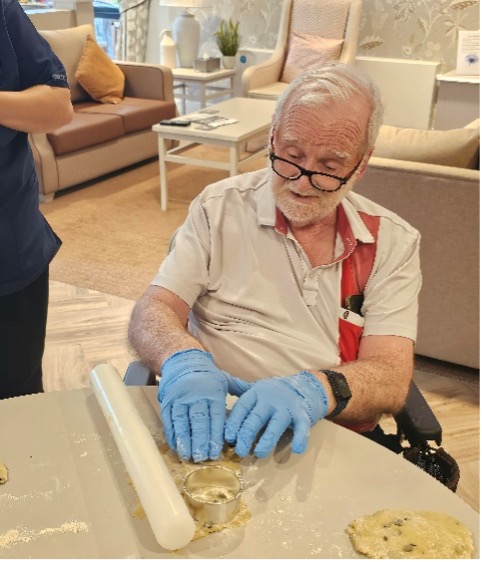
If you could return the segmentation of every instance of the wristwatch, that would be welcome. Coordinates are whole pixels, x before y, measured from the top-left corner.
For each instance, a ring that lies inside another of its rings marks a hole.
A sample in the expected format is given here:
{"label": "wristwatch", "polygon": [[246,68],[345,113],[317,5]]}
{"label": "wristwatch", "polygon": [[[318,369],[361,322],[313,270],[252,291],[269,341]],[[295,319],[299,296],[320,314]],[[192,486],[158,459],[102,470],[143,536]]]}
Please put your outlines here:
{"label": "wristwatch", "polygon": [[323,370],[319,371],[326,375],[336,401],[335,409],[325,418],[330,419],[338,415],[347,405],[352,396],[347,380],[343,374],[330,370]]}

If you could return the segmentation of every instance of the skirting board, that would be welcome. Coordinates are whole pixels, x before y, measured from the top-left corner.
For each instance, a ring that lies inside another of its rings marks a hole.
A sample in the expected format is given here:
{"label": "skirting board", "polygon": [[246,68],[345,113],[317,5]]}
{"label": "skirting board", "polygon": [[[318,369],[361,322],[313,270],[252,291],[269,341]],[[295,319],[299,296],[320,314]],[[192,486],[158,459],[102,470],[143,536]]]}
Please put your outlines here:
{"label": "skirting board", "polygon": [[385,108],[385,116],[384,123],[388,125],[411,128],[428,129],[432,128],[432,124],[436,91],[436,77],[441,63],[425,61],[370,57],[356,57],[356,65],[370,75],[380,89]]}

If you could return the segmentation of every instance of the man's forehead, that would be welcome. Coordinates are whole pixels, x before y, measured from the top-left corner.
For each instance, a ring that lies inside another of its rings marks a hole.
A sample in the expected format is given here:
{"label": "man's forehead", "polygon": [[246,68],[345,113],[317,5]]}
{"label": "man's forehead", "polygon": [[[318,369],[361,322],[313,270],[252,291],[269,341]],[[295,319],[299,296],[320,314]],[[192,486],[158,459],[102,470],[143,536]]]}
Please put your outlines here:
{"label": "man's forehead", "polygon": [[334,104],[326,104],[322,106],[296,105],[286,110],[275,131],[279,137],[287,141],[294,142],[303,138],[312,137],[313,143],[318,135],[343,133],[349,135],[363,134],[368,125],[370,111],[366,104],[349,105],[338,102]]}
{"label": "man's forehead", "polygon": [[365,124],[349,117],[339,117],[341,118],[331,119],[290,120],[286,120],[275,132],[278,139],[288,143],[307,142],[316,145],[325,143],[327,138],[355,138],[364,136]]}

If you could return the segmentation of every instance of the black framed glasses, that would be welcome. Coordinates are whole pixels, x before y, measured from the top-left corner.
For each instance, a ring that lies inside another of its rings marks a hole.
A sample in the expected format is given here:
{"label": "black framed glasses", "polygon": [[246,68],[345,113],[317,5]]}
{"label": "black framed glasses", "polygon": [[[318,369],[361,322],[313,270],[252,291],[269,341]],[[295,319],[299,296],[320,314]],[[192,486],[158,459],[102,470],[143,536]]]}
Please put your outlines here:
{"label": "black framed glasses", "polygon": [[295,181],[303,176],[307,176],[312,186],[319,191],[333,192],[337,191],[348,182],[358,169],[363,159],[363,155],[351,172],[347,176],[343,177],[338,176],[317,171],[310,171],[288,160],[278,156],[271,150],[269,156],[272,170],[282,178]]}

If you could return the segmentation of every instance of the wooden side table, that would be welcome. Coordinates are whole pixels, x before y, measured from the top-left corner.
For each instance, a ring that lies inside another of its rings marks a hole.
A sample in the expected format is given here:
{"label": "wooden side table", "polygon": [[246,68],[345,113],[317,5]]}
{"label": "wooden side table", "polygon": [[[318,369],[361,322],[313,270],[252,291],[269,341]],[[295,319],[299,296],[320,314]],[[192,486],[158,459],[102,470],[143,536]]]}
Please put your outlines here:
{"label": "wooden side table", "polygon": [[[235,70],[221,70],[209,72],[202,72],[187,68],[174,68],[172,72],[174,80],[174,88],[175,96],[181,99],[182,114],[186,114],[186,102],[191,101],[198,102],[201,108],[206,107],[208,101],[229,95],[229,97],[233,97],[234,87],[234,79],[236,72]],[[190,93],[188,90],[189,86],[195,86],[196,93]],[[227,87],[219,82],[229,79],[229,86]]]}

